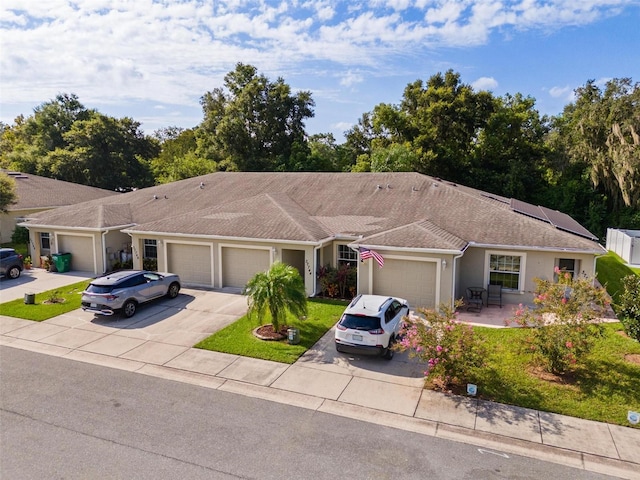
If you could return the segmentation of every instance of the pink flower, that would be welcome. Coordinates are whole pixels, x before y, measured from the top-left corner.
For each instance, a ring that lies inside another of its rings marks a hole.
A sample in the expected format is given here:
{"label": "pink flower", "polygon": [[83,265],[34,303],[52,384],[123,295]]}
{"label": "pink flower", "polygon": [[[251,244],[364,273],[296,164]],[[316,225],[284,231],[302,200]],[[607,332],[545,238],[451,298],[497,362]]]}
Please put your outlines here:
{"label": "pink flower", "polygon": [[439,353],[442,352],[443,348],[441,345],[439,345],[436,347],[436,351]]}
{"label": "pink flower", "polygon": [[567,299],[566,297],[562,297],[562,301],[561,299],[562,304],[566,304],[567,303]]}
{"label": "pink flower", "polygon": [[571,347],[572,349],[573,345],[571,341],[567,341],[565,344],[566,347],[570,349]]}
{"label": "pink flower", "polygon": [[554,272],[557,274],[561,273],[560,272],[560,268],[557,266],[554,267]]}

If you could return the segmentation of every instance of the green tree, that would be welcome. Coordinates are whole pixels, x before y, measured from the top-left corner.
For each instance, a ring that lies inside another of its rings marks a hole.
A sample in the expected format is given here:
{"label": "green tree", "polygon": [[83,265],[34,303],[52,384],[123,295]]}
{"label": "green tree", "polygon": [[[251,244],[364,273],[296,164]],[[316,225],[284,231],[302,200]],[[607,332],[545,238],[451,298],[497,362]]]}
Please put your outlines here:
{"label": "green tree", "polygon": [[42,169],[50,176],[73,182],[112,190],[148,186],[154,183],[149,168],[149,160],[157,155],[159,148],[157,141],[143,134],[140,129],[140,124],[129,118],[117,119],[94,112],[89,119],[76,121],[71,128],[63,137],[67,144],[65,149],[60,148],[48,153],[42,161]]}
{"label": "green tree", "polygon": [[17,203],[17,197],[15,181],[5,173],[0,172],[0,213],[6,213],[11,205]]}
{"label": "green tree", "polygon": [[635,340],[640,341],[640,276],[636,275],[628,275],[622,279],[624,289],[618,300],[616,307],[617,312],[624,327],[626,333]]}
{"label": "green tree", "polygon": [[489,191],[501,195],[527,201],[534,199],[540,192],[546,183],[544,177],[547,152],[545,137],[548,131],[546,120],[541,118],[535,107],[535,100],[530,97],[524,97],[520,94],[508,95],[495,99],[493,110],[489,116],[483,129],[479,131],[472,150],[472,163],[463,181],[465,185]]}
{"label": "green tree", "polygon": [[289,85],[280,77],[274,82],[263,75],[258,75],[256,67],[238,63],[235,70],[227,74],[224,79],[224,88],[216,88],[201,97],[204,119],[198,130],[198,156],[218,162],[224,168],[245,171],[273,171],[286,169],[296,143],[303,145],[306,140],[304,119],[313,117],[313,102],[310,92],[304,91],[292,94]]}
{"label": "green tree", "polygon": [[556,124],[560,129],[559,133],[563,138],[567,156],[570,162],[585,164],[588,168],[591,181],[595,187],[601,186],[606,194],[612,201],[614,210],[619,210],[623,205],[638,208],[640,200],[640,83],[633,84],[630,78],[608,80],[603,90],[592,80],[576,90],[576,100],[564,108],[561,121]]}
{"label": "green tree", "polygon": [[159,155],[150,161],[150,167],[156,184],[166,183],[211,173],[217,170],[217,164],[210,160],[199,158],[196,152],[197,148],[196,134],[193,129],[185,130],[171,127],[155,133],[154,137],[161,142]]}
{"label": "green tree", "polygon": [[[488,119],[495,107],[495,98],[488,92],[475,92],[471,86],[462,83],[459,74],[449,70],[444,74],[438,73],[430,77],[426,84],[420,79],[406,86],[400,105],[378,104],[371,113],[363,115],[359,124],[346,133],[347,143],[352,153],[352,159],[358,163],[354,170],[363,171],[367,162],[373,167],[373,150],[388,148],[393,144],[409,145],[415,157],[411,170],[462,183],[471,167],[474,146],[480,132],[486,125]],[[363,155],[369,155],[368,161]]]}
{"label": "green tree", "polygon": [[307,316],[307,297],[303,280],[297,270],[293,267],[280,262],[275,262],[267,272],[258,272],[245,286],[243,294],[247,295],[249,307],[248,312],[250,316],[256,313],[260,325],[264,321],[265,315],[269,312],[274,331],[278,332],[286,320],[287,312],[298,317]]}
{"label": "green tree", "polygon": [[414,166],[417,162],[418,156],[408,143],[399,144],[394,143],[386,147],[378,148],[374,148],[371,155],[371,172],[408,172],[412,171]]}

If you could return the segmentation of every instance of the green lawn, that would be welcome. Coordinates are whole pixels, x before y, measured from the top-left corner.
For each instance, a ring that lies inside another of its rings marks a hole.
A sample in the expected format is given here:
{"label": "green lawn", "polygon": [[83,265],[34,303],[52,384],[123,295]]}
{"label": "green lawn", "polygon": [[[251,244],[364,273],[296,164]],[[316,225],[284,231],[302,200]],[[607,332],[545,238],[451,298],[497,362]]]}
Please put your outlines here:
{"label": "green lawn", "polygon": [[627,267],[623,261],[619,256],[612,252],[608,252],[607,254],[597,259],[596,267],[597,277],[600,283],[605,286],[609,294],[615,303],[619,294],[623,291],[623,288],[621,279],[626,276],[633,274],[640,275],[640,269]]}
{"label": "green lawn", "polygon": [[[22,298],[0,304],[0,315],[3,315],[36,321],[42,321],[73,310],[80,308],[81,304],[81,292],[85,289],[90,280],[86,280],[51,291],[35,294],[35,304],[24,304],[24,298]],[[61,303],[47,303],[53,297],[57,297],[65,300]]]}
{"label": "green lawn", "polygon": [[[298,328],[300,333],[300,343],[296,345],[291,345],[286,341],[264,341],[255,337],[252,332],[258,325],[256,315],[251,318],[245,315],[237,321],[195,345],[198,348],[275,361],[283,363],[292,364],[307,350],[311,347],[335,324],[346,307],[347,303],[339,301],[318,299],[310,299],[308,303],[308,315],[306,319],[300,320],[290,317],[286,323],[291,327]],[[269,323],[268,319],[264,322]]]}
{"label": "green lawn", "polygon": [[519,341],[527,332],[523,329],[502,329],[476,328],[486,339],[490,354],[487,367],[478,374],[477,382],[480,396],[492,401],[616,424],[629,425],[626,418],[628,410],[637,411],[640,407],[640,365],[624,360],[627,354],[640,354],[640,343],[616,333],[622,329],[620,323],[605,324],[605,335],[600,338],[582,366],[564,380],[551,377],[544,380],[532,372],[529,365],[530,355],[520,350]]}

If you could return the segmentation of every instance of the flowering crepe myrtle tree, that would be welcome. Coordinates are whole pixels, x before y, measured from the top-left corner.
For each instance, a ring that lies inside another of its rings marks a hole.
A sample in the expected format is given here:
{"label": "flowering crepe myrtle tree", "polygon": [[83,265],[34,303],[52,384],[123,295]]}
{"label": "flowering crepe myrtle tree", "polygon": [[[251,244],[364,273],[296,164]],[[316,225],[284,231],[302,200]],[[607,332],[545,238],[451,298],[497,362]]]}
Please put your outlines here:
{"label": "flowering crepe myrtle tree", "polygon": [[462,385],[473,380],[474,370],[483,367],[486,353],[483,339],[474,331],[472,327],[457,320],[455,309],[461,304],[457,301],[454,307],[441,305],[439,309],[419,309],[418,312],[425,318],[405,318],[405,323],[399,335],[400,339],[395,348],[401,351],[408,350],[411,357],[418,358],[428,366],[423,375],[435,386],[446,388],[452,385]]}
{"label": "flowering crepe myrtle tree", "polygon": [[571,274],[556,267],[555,274],[557,281],[534,279],[537,285],[534,300],[534,308],[526,307],[520,304],[513,319],[507,322],[515,324],[529,329],[529,334],[525,338],[525,347],[533,356],[535,361],[547,371],[556,374],[564,374],[573,366],[579,363],[590,351],[596,338],[602,335],[603,330],[599,320],[611,302],[604,288],[595,285],[594,279],[585,277],[573,278]]}

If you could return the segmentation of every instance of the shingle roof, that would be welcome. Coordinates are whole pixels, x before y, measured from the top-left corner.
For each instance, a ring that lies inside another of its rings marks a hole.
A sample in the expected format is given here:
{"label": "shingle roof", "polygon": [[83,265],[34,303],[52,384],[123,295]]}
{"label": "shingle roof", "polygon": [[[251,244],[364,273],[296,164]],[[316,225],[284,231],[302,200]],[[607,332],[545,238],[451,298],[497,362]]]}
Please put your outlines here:
{"label": "shingle roof", "polygon": [[1,170],[15,180],[18,200],[16,204],[10,205],[9,211],[44,209],[76,204],[95,199],[119,195],[115,192],[98,188],[49,178],[31,174],[25,174]]}
{"label": "shingle roof", "polygon": [[126,204],[130,206],[131,230],[136,231],[266,239],[286,239],[298,241],[318,241],[334,235],[339,235],[368,238],[372,245],[418,248],[462,249],[468,244],[576,250],[600,252],[601,248],[593,241],[558,229],[546,222],[516,212],[509,206],[511,200],[416,173],[272,173],[218,172],[212,174],[148,188],[58,209],[54,212],[38,214],[36,223],[57,226],[88,226],[100,223],[90,219],[85,208]]}

